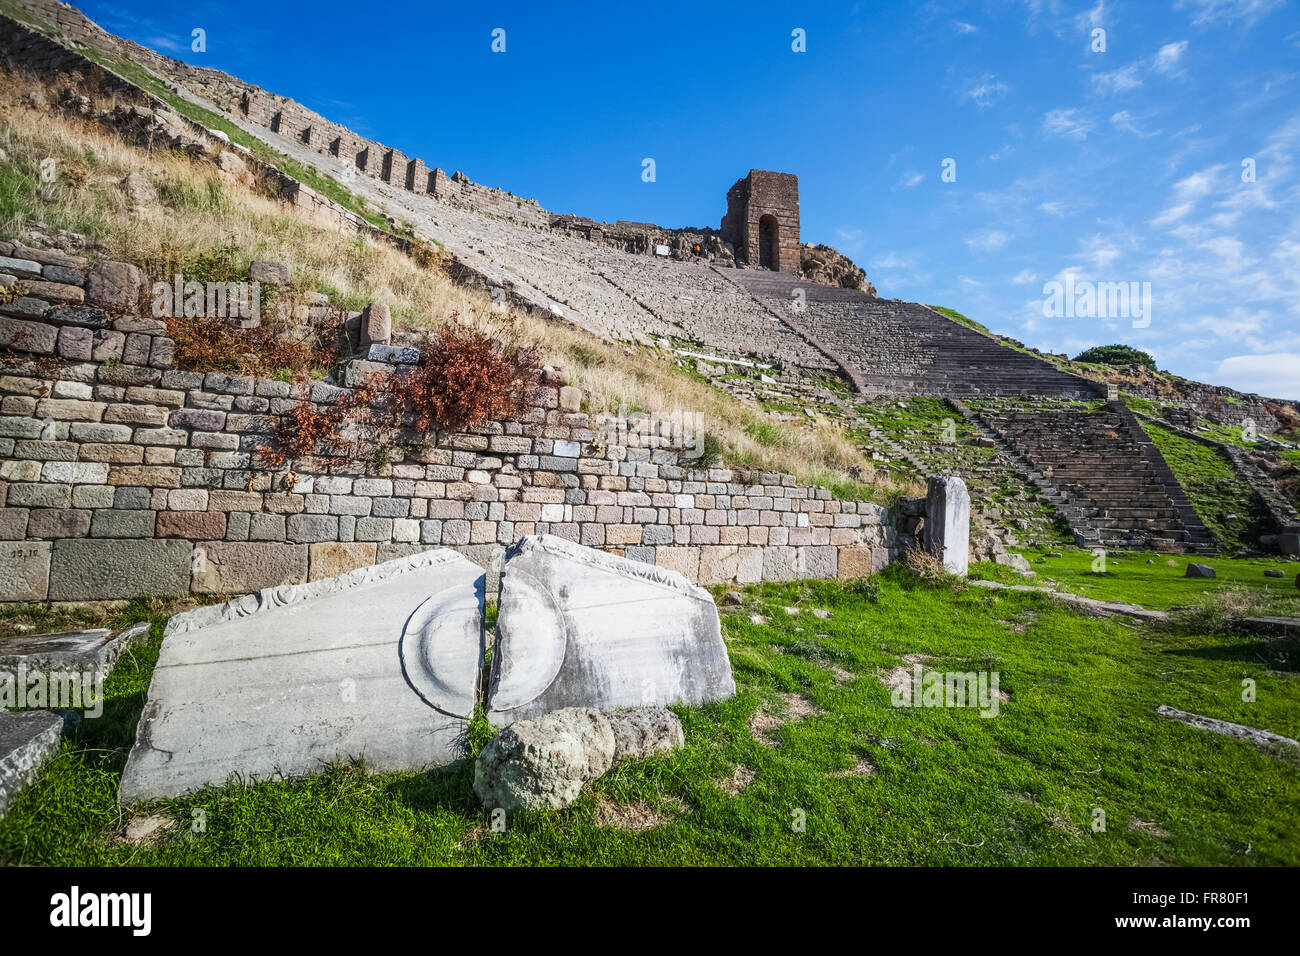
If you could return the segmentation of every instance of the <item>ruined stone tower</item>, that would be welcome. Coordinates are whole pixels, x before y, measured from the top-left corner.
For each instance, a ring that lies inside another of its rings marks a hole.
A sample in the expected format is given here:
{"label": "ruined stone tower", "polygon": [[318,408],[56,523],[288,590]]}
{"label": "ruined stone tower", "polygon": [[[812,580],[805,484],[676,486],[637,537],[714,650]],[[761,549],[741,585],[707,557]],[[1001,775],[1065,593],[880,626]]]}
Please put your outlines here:
{"label": "ruined stone tower", "polygon": [[720,231],[724,240],[733,244],[737,257],[753,265],[778,271],[797,272],[800,267],[800,224],[797,175],[752,169],[747,176],[737,181],[727,193],[727,211],[721,222]]}

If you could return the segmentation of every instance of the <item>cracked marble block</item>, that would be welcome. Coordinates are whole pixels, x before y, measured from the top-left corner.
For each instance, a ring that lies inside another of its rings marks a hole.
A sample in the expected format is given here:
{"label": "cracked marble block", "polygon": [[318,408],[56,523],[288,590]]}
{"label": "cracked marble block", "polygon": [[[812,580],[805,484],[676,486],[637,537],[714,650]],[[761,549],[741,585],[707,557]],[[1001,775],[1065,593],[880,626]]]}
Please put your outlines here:
{"label": "cracked marble block", "polygon": [[177,796],[234,778],[261,780],[317,773],[336,760],[361,760],[370,772],[411,771],[451,763],[466,754],[466,727],[475,705],[483,652],[484,571],[451,550],[435,549],[310,583],[269,588],[233,601],[177,615],[168,623],[160,656],[121,783],[120,802]]}
{"label": "cracked marble block", "polygon": [[696,705],[735,695],[735,685],[720,628],[718,612],[711,595],[676,572],[591,549],[552,535],[526,536],[508,549],[504,558],[489,697],[489,721],[499,726],[567,707],[617,708],[682,704]]}

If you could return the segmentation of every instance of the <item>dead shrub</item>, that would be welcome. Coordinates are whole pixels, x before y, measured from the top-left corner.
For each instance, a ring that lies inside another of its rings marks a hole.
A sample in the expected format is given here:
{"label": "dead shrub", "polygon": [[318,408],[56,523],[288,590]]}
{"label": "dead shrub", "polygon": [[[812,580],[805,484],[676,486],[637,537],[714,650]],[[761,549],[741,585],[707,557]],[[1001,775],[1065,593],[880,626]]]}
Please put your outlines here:
{"label": "dead shrub", "polygon": [[926,582],[939,583],[947,580],[950,574],[943,562],[942,557],[939,553],[917,544],[907,549],[904,555],[904,563],[909,572],[916,577]]}
{"label": "dead shrub", "polygon": [[404,422],[421,433],[440,428],[448,431],[458,431],[479,425],[488,420],[519,417],[535,400],[540,373],[539,355],[535,348],[509,343],[477,329],[450,324],[427,351],[425,362],[408,374],[395,378],[391,384],[391,400],[394,409],[402,413]]}
{"label": "dead shrub", "polygon": [[246,328],[222,318],[164,318],[168,334],[176,343],[175,360],[177,367],[189,370],[234,372],[253,376],[300,380],[312,377],[335,362],[338,331],[337,323],[322,323],[306,338],[289,337],[268,326]]}

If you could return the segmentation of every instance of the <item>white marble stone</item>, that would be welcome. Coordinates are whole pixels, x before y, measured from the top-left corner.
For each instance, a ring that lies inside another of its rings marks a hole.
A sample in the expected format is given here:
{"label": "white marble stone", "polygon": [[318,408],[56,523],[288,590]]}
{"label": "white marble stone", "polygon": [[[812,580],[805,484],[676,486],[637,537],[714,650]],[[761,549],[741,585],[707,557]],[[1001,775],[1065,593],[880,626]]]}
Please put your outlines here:
{"label": "white marble stone", "polygon": [[170,621],[118,797],[122,802],[180,795],[236,776],[259,779],[315,773],[337,759],[362,759],[370,772],[414,770],[450,763],[466,753],[465,729],[475,703],[482,658],[483,571],[451,550],[434,549],[316,582],[273,588],[226,603],[178,615]]}
{"label": "white marble stone", "polygon": [[969,566],[970,499],[966,484],[960,477],[946,476],[930,476],[927,483],[926,517],[923,531],[925,547],[941,555],[945,567],[953,574],[966,575]]}
{"label": "white marble stone", "polygon": [[498,726],[568,707],[593,707],[606,710],[621,707],[699,704],[733,695],[735,687],[712,596],[677,573],[590,549],[556,536],[526,536],[507,551],[503,567],[489,703],[489,719]]}

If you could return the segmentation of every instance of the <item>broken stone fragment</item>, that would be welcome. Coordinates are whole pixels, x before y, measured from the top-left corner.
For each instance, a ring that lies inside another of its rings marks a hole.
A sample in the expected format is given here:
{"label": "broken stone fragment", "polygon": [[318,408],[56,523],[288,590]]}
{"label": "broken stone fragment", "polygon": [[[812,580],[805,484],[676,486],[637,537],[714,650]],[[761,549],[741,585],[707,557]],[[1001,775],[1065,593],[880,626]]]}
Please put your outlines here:
{"label": "broken stone fragment", "polygon": [[14,713],[0,710],[0,817],[6,813],[18,791],[31,782],[45,762],[57,752],[64,728],[64,719],[58,714],[47,711],[27,711]]}
{"label": "broken stone fragment", "polygon": [[965,482],[960,477],[944,476],[929,476],[927,483],[927,495],[925,502],[924,544],[926,548],[941,556],[945,567],[952,574],[966,575],[969,564],[970,497]]}
{"label": "broken stone fragment", "polygon": [[717,608],[708,592],[690,583],[679,573],[587,548],[556,536],[526,536],[507,550],[503,561],[496,640],[490,685],[489,720],[499,726],[567,707],[614,708],[680,704],[697,705],[734,695],[735,686],[722,637]]}
{"label": "broken stone fragment", "polygon": [[178,796],[210,784],[220,786],[233,776],[263,780],[282,775],[292,777],[320,771],[337,760],[359,759],[372,772],[410,771],[452,762],[466,754],[466,725],[475,705],[482,654],[483,571],[451,550],[435,549],[311,583],[270,588],[227,603],[180,614],[171,619],[121,783],[119,801]]}
{"label": "broken stone fragment", "polygon": [[604,774],[614,764],[615,736],[608,719],[596,708],[562,708],[532,720],[522,720],[508,726],[485,746],[475,765],[474,792],[486,808],[512,810],[567,806],[576,800],[583,786]]}
{"label": "broken stone fragment", "polygon": [[475,765],[474,791],[486,808],[512,810],[567,806],[577,799],[584,785],[595,780],[623,759],[641,758],[682,748],[685,739],[677,716],[664,708],[635,708],[606,713],[593,708],[563,708],[536,718],[512,723],[485,746]]}

